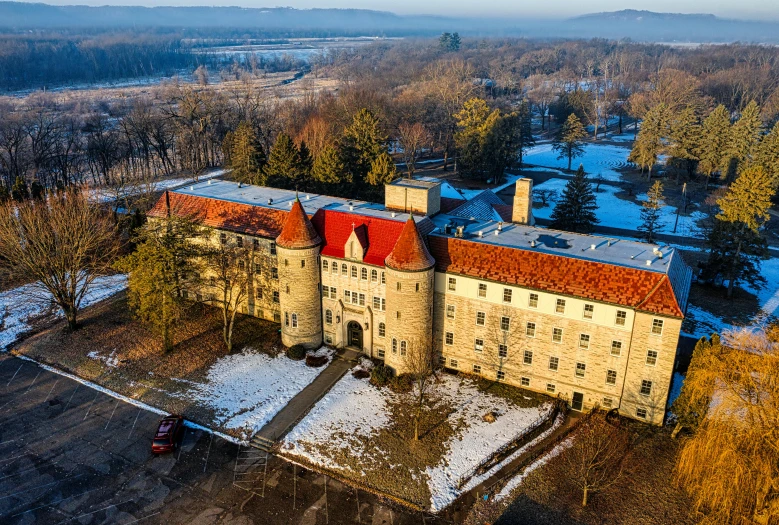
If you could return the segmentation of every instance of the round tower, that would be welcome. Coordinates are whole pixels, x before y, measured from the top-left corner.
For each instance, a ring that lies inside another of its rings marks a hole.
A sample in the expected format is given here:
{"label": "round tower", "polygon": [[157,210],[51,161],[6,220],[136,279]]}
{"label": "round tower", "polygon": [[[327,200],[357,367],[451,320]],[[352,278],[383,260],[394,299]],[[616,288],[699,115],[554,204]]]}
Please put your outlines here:
{"label": "round tower", "polygon": [[432,343],[432,315],[434,291],[434,259],[430,254],[418,230],[414,219],[410,215],[392,251],[385,260],[386,270],[386,293],[387,305],[386,320],[388,348],[385,354],[385,364],[393,368],[397,374],[409,372],[412,354],[429,348]]}
{"label": "round tower", "polygon": [[297,197],[276,240],[279,283],[279,299],[281,315],[281,333],[282,343],[288,347],[299,344],[309,349],[319,348],[322,343],[322,322],[321,299],[319,289],[320,281],[319,258],[321,240]]}

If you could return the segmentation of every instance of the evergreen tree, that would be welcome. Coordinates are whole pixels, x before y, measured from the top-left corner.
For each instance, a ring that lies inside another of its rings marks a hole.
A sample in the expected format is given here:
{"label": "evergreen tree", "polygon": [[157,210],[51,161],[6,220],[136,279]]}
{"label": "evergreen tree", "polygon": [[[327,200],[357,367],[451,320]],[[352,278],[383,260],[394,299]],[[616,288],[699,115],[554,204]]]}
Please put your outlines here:
{"label": "evergreen tree", "polygon": [[331,145],[327,145],[316,158],[313,164],[312,171],[312,178],[319,183],[327,185],[338,184],[342,182],[351,182],[350,174],[346,171],[339,150]]}
{"label": "evergreen tree", "polygon": [[446,52],[451,52],[460,50],[461,40],[458,32],[453,32],[455,33],[444,32],[439,38],[439,45],[442,50]]}
{"label": "evergreen tree", "polygon": [[368,174],[371,170],[372,163],[383,153],[387,153],[386,136],[381,132],[378,119],[367,109],[363,108],[354,115],[352,124],[344,130],[342,141],[342,150],[345,167],[354,181],[367,181]]}
{"label": "evergreen tree", "polygon": [[668,113],[666,105],[662,103],[651,108],[645,115],[641,125],[641,128],[634,142],[633,148],[629,156],[629,160],[639,166],[642,171],[647,170],[647,180],[651,180],[651,176],[653,168],[664,149],[663,138],[668,135]]}
{"label": "evergreen tree", "polygon": [[[697,117],[693,108],[688,107],[683,110],[671,121],[667,151],[670,158],[669,162],[673,165],[683,168],[687,173],[688,178],[692,179],[696,171],[698,159],[697,153],[699,149],[699,141],[701,133],[701,127],[698,123]],[[679,181],[677,174],[677,184]]]}
{"label": "evergreen tree", "polygon": [[300,163],[301,177],[305,180],[310,178],[311,172],[313,165],[313,160],[311,152],[306,143],[305,140],[301,140],[300,144],[298,148],[300,159]]}
{"label": "evergreen tree", "polygon": [[558,201],[551,215],[551,228],[577,233],[591,233],[598,222],[595,212],[597,208],[596,199],[591,185],[587,179],[583,168],[581,164],[574,178],[567,183],[562,196]]}
{"label": "evergreen tree", "polygon": [[43,185],[36,179],[31,183],[30,190],[31,198],[35,200],[42,201],[45,196],[45,189]]}
{"label": "evergreen tree", "polygon": [[757,151],[756,162],[765,168],[772,180],[774,188],[779,188],[779,121],[773,127],[770,132],[763,137]]}
{"label": "evergreen tree", "polygon": [[731,298],[736,282],[745,281],[757,288],[765,279],[759,274],[760,260],[767,255],[767,244],[760,231],[761,227],[770,217],[768,210],[771,205],[771,199],[775,194],[770,177],[763,167],[757,165],[745,169],[731,186],[723,197],[716,201],[721,211],[716,217],[716,222],[709,236],[710,253],[707,268],[709,275],[715,277],[720,274],[729,281],[727,295]]}
{"label": "evergreen tree", "polygon": [[710,339],[702,338],[698,341],[694,349],[689,367],[679,395],[672,405],[671,411],[676,417],[676,426],[672,434],[674,438],[683,427],[695,431],[703,420],[706,415],[711,404],[715,383],[704,377],[706,365],[712,359],[714,355],[721,351],[721,344],[719,335],[713,334]]}
{"label": "evergreen tree", "polygon": [[289,135],[283,133],[279,133],[269,155],[268,160],[263,169],[267,184],[278,187],[294,188],[302,182],[302,163],[299,150]]}
{"label": "evergreen tree", "polygon": [[664,205],[663,187],[661,182],[658,179],[649,190],[647,200],[642,203],[641,217],[642,223],[637,227],[638,231],[642,232],[642,237],[648,242],[653,244],[656,234],[662,229],[663,225],[661,221],[661,210]]}
{"label": "evergreen tree", "polygon": [[523,100],[517,113],[518,122],[516,128],[516,135],[519,146],[518,150],[519,164],[521,166],[525,150],[535,145],[535,140],[533,136],[531,127],[532,123],[531,113],[529,104]]}
{"label": "evergreen tree", "polygon": [[384,152],[379,155],[373,162],[372,164],[366,180],[370,184],[376,186],[387,184],[396,178],[397,173],[395,165],[391,157],[388,153]]}
{"label": "evergreen tree", "polygon": [[252,125],[245,121],[240,123],[238,127],[232,135],[229,151],[229,165],[232,170],[232,175],[235,180],[248,183],[263,185],[266,181],[262,170],[266,160],[264,151]]}
{"label": "evergreen tree", "polygon": [[762,122],[760,118],[760,109],[756,102],[751,101],[742,112],[739,118],[732,126],[728,137],[726,165],[722,168],[727,175],[727,180],[733,180],[738,172],[749,164],[756,152],[762,133]]}
{"label": "evergreen tree", "polygon": [[14,201],[18,202],[22,202],[30,198],[28,187],[26,182],[24,178],[18,175],[15,180],[11,190],[11,196]]}
{"label": "evergreen tree", "polygon": [[580,119],[573,113],[568,115],[567,119],[558,132],[553,143],[553,149],[558,152],[558,159],[568,158],[568,170],[571,170],[572,160],[584,154],[584,145],[583,140],[587,135],[586,131]]}
{"label": "evergreen tree", "polygon": [[454,138],[458,153],[458,162],[462,170],[467,174],[479,177],[484,172],[483,159],[483,144],[486,134],[486,123],[490,116],[490,109],[482,98],[472,98],[465,102],[462,109],[455,116],[458,128]]}
{"label": "evergreen tree", "polygon": [[713,175],[713,174],[719,172],[726,163],[728,140],[731,124],[728,112],[724,105],[719,105],[704,119],[700,139],[698,143],[697,154],[699,161],[698,168],[701,173],[706,176],[706,189]]}
{"label": "evergreen tree", "polygon": [[11,197],[9,192],[5,185],[1,182],[0,183],[0,205],[1,205],[7,202]]}

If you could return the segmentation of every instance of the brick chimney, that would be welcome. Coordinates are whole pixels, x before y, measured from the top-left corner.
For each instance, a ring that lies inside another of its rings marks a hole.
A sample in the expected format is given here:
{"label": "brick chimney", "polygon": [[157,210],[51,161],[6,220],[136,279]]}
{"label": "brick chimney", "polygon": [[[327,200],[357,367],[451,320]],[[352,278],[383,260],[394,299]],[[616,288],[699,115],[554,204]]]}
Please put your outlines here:
{"label": "brick chimney", "polygon": [[512,222],[519,224],[534,225],[535,221],[532,212],[532,191],[533,183],[531,178],[521,178],[516,181],[512,212]]}

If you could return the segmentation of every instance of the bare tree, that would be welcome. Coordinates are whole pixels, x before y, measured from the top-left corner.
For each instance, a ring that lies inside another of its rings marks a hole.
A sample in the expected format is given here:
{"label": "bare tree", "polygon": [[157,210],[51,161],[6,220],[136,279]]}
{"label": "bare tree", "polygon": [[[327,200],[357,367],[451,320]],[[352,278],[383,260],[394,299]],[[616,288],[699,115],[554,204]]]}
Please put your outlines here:
{"label": "bare tree", "polygon": [[400,144],[403,149],[402,157],[406,165],[409,178],[413,178],[416,163],[418,156],[425,145],[429,143],[429,133],[423,124],[417,122],[413,124],[403,123],[398,127]]}
{"label": "bare tree", "polygon": [[420,434],[420,424],[425,406],[429,399],[435,384],[433,376],[434,372],[435,352],[431,344],[412,339],[408,341],[407,355],[405,357],[407,372],[413,383],[412,397],[413,401],[414,441],[418,441]]}
{"label": "bare tree", "polygon": [[81,303],[98,276],[110,270],[119,250],[119,242],[115,223],[103,209],[93,204],[81,193],[71,191],[42,202],[29,201],[15,206],[8,204],[0,209],[0,263],[16,276],[26,279],[34,279],[50,294],[56,304],[61,308],[71,330],[77,327],[78,314]]}

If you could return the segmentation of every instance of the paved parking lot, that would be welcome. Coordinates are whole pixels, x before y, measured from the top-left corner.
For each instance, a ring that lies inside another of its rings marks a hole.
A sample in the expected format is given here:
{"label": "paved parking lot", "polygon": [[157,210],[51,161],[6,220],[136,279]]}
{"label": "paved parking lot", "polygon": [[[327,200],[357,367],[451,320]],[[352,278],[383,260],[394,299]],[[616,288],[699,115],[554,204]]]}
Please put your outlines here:
{"label": "paved parking lot", "polygon": [[387,505],[371,494],[355,490],[332,479],[270,456],[266,469],[260,461],[236,483],[235,468],[247,457],[257,459],[256,453],[200,430],[187,429],[180,450],[158,458],[151,455],[149,442],[160,417],[23,360],[0,354],[0,524],[131,524],[138,523],[193,524],[256,524],[296,523],[309,525],[337,523],[402,524],[438,523],[435,519]]}

